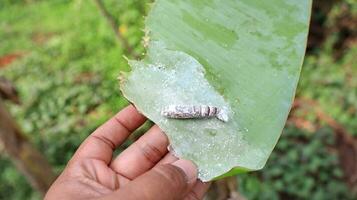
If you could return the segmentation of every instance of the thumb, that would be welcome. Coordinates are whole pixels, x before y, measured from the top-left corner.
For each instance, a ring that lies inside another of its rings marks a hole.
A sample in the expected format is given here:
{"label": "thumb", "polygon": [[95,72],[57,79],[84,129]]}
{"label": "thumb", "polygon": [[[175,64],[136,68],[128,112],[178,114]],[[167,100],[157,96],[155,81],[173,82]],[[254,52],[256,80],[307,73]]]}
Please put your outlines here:
{"label": "thumb", "polygon": [[159,165],[142,175],[127,185],[117,191],[110,196],[114,199],[143,200],[169,200],[182,199],[193,187],[196,182],[197,178],[197,168],[191,161],[185,160],[179,160],[171,164]]}

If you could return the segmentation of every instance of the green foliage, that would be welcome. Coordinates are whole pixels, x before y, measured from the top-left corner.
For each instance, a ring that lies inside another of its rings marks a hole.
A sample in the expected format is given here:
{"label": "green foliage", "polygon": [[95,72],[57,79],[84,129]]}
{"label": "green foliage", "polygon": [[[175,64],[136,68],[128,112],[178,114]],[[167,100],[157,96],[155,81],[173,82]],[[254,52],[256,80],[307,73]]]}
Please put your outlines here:
{"label": "green foliage", "polygon": [[334,138],[330,129],[322,129],[313,134],[301,131],[293,127],[287,127],[264,169],[258,172],[238,176],[240,188],[240,192],[245,195],[248,199],[265,199],[269,200],[280,199],[305,199],[318,200],[353,199],[342,179],[343,173],[339,167],[337,155],[327,148],[333,145]]}
{"label": "green foliage", "polygon": [[[357,58],[356,33],[355,24],[357,13],[357,4],[350,0],[338,1],[334,4],[330,5],[324,1],[317,1],[316,5],[321,5],[320,13],[316,13],[313,18],[319,23],[311,25],[323,32],[321,36],[326,35],[326,38],[306,56],[301,78],[298,89],[297,95],[317,101],[324,111],[344,126],[351,133],[357,136],[357,72],[357,66],[356,68]],[[327,14],[324,10],[323,6],[332,9]],[[314,115],[310,115],[310,121],[316,120]]]}
{"label": "green foliage", "polygon": [[357,135],[357,81],[356,77],[357,73],[357,69],[356,65],[357,61],[357,47],[348,50],[342,59],[337,61],[331,56],[331,51],[327,48],[319,52],[319,56],[310,55],[306,57],[302,73],[302,77],[298,89],[298,96],[303,96],[312,99],[316,99],[323,110],[342,124],[353,134]]}
{"label": "green foliage", "polygon": [[34,192],[25,179],[23,175],[18,173],[18,171],[14,168],[12,163],[10,161],[6,156],[1,156],[0,159],[0,194],[0,199],[4,199],[21,200],[26,199],[31,200],[40,199],[40,197],[38,193]]}

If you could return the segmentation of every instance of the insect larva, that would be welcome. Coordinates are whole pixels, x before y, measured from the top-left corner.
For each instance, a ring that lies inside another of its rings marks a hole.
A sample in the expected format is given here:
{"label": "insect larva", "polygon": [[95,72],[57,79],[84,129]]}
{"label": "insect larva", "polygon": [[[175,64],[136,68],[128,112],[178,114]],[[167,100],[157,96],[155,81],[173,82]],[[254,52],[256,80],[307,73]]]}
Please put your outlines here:
{"label": "insect larva", "polygon": [[202,105],[171,105],[164,108],[161,113],[164,116],[168,118],[179,119],[191,119],[210,118],[215,117],[222,121],[227,122],[228,120],[228,116],[225,110],[214,106]]}

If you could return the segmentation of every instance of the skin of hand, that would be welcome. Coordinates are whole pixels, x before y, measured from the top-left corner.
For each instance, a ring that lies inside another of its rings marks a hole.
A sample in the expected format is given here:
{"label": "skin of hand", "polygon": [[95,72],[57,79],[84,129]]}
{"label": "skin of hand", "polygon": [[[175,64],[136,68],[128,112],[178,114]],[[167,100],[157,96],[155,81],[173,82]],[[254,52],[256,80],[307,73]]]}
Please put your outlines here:
{"label": "skin of hand", "polygon": [[62,173],[53,184],[45,196],[45,200],[91,199],[116,200],[120,199],[131,200],[172,200],[180,199],[195,200],[202,199],[209,187],[209,183],[203,183],[197,179],[197,168],[191,161],[175,158],[167,149],[169,142],[167,136],[155,125],[136,141],[120,154],[113,159],[113,151],[126,140],[129,135],[146,121],[146,118],[137,111],[134,106],[130,105],[121,111],[91,134],[81,145],[67,165]]}

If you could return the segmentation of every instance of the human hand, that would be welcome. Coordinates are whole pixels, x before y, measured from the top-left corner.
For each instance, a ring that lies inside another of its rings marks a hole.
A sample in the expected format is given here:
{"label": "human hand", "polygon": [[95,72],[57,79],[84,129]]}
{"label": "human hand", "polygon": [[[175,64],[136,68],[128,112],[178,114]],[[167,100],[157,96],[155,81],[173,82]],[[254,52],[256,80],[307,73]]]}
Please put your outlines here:
{"label": "human hand", "polygon": [[168,152],[167,148],[168,144],[168,138],[157,126],[153,126],[151,129],[115,158],[112,158],[114,149],[124,142],[131,133],[145,122],[146,118],[142,115],[132,106],[128,106],[107,122],[91,134],[81,145],[67,165],[62,173],[53,184],[45,196],[45,200],[74,199],[101,199],[109,200],[114,199],[137,200],[149,200],[153,199],[158,200],[183,199],[202,199],[209,186],[209,183],[203,183],[197,179],[197,167],[191,162],[186,160],[178,159]]}

